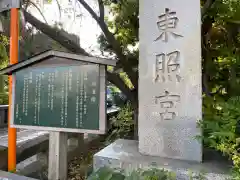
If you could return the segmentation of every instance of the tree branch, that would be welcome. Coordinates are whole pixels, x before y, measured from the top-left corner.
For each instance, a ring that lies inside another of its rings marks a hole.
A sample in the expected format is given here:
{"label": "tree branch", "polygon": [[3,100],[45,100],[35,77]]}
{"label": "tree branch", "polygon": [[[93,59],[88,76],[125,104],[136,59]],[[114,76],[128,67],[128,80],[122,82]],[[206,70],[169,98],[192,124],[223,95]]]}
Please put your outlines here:
{"label": "tree branch", "polygon": [[56,28],[54,28],[40,21],[25,10],[24,11],[24,15],[27,22],[28,22],[45,34],[47,35],[54,40],[67,49],[73,52],[89,56],[89,54],[83,49],[79,46],[79,44],[71,40],[60,30]]}
{"label": "tree branch", "polygon": [[[29,13],[25,11],[24,12],[25,18],[27,22],[28,22],[36,28],[54,40],[60,44],[64,47],[72,52],[81,54],[89,56],[92,56],[89,54],[76,43],[72,41],[59,30],[50,26],[44,23],[43,23],[37,19]],[[107,80],[111,82],[117,86],[132,102],[136,101],[135,97],[134,92],[131,92],[131,91],[118,74],[107,72]]]}
{"label": "tree branch", "polygon": [[104,21],[105,12],[104,11],[104,5],[102,0],[98,0],[99,8],[100,16],[99,17],[101,21]]}
{"label": "tree branch", "polygon": [[216,0],[206,0],[205,4],[204,5],[201,10],[202,17],[206,14],[207,10],[212,6],[215,1]]}
{"label": "tree branch", "polygon": [[[37,10],[40,14],[44,20],[46,24],[48,24],[46,19],[43,13],[39,7],[34,3],[31,1],[30,0],[28,6],[31,5],[37,9]],[[27,8],[26,9],[27,11]]]}
{"label": "tree branch", "polygon": [[83,6],[90,14],[93,18],[97,22],[104,34],[107,40],[112,46],[114,51],[120,60],[119,63],[121,63],[124,71],[128,74],[129,78],[131,81],[134,87],[137,88],[138,86],[138,77],[137,72],[134,72],[128,61],[127,57],[123,54],[123,51],[119,43],[114,36],[109,30],[105,22],[104,23],[104,18],[102,21],[93,10],[85,1],[86,0],[78,0]]}
{"label": "tree branch", "polygon": [[129,88],[124,82],[118,74],[107,72],[108,81],[109,81],[114,84],[126,95],[129,100],[133,103],[136,101],[135,97],[133,93]]}
{"label": "tree branch", "polygon": [[99,18],[97,15],[89,5],[83,0],[77,0],[81,3],[79,4],[83,4],[82,5],[90,14],[94,19],[94,21],[95,19],[98,23],[100,19]]}

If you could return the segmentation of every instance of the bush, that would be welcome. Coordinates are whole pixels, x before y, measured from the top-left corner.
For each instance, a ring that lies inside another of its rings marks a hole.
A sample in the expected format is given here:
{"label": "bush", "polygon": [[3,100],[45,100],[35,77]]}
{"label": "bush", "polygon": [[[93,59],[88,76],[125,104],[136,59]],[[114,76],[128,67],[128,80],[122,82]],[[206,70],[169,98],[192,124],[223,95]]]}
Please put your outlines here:
{"label": "bush", "polygon": [[3,105],[7,105],[8,103],[8,94],[6,93],[0,93],[0,104]]}
{"label": "bush", "polygon": [[87,180],[172,180],[176,179],[175,174],[172,173],[164,170],[162,168],[161,170],[157,169],[151,169],[143,171],[144,170],[139,170],[131,172],[129,175],[124,174],[122,171],[114,170],[106,167],[102,167],[104,168],[101,168],[90,176]]}
{"label": "bush", "polygon": [[115,116],[111,118],[110,119],[110,125],[111,127],[110,132],[106,140],[107,142],[111,142],[116,139],[121,138],[129,138],[133,137],[134,131],[133,112],[133,111],[130,104],[128,102],[120,111],[116,117]]}
{"label": "bush", "polygon": [[[129,174],[127,174],[120,170],[114,170],[106,167],[102,167],[104,168],[101,168],[97,171],[87,178],[87,180],[176,180],[176,174],[172,172],[162,169],[152,168],[154,169],[143,170],[141,169],[133,171]],[[189,177],[189,180],[204,180],[206,179],[204,175],[205,174],[200,173],[196,175],[194,175],[190,173],[188,177]]]}
{"label": "bush", "polygon": [[217,101],[212,99],[207,99],[204,108],[204,114],[203,121],[200,122],[200,126],[201,126],[204,132],[202,137],[203,141],[206,146],[211,147],[217,150],[222,152],[223,154],[231,159],[234,165],[234,175],[236,180],[240,173],[240,117],[240,97],[233,97],[226,101],[219,99]]}

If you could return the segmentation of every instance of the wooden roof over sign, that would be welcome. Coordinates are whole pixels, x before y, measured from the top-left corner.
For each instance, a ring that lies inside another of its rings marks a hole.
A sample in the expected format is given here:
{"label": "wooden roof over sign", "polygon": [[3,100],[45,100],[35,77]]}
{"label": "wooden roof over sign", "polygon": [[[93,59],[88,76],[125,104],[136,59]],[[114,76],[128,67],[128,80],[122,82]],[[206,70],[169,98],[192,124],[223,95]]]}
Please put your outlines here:
{"label": "wooden roof over sign", "polygon": [[37,63],[39,63],[43,61],[45,61],[53,57],[57,57],[64,58],[67,60],[73,60],[90,63],[103,65],[110,66],[116,66],[116,60],[88,56],[63,52],[53,50],[49,50],[34,56],[24,61],[19,62],[15,64],[9,66],[0,70],[0,75],[6,74],[4,75],[10,75],[15,72],[21,69],[26,68]]}

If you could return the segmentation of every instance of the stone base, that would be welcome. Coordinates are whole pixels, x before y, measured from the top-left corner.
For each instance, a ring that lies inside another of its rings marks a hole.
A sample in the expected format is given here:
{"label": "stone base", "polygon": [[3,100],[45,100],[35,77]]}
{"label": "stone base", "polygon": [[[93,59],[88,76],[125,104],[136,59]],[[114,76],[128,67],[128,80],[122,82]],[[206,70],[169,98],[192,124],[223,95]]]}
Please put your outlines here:
{"label": "stone base", "polygon": [[189,180],[189,172],[197,173],[204,173],[205,177],[209,180],[224,180],[230,177],[228,176],[229,169],[226,164],[223,164],[211,162],[198,163],[178,160],[171,159],[158,157],[148,156],[140,154],[138,150],[138,141],[119,139],[99,152],[94,155],[93,164],[95,171],[101,167],[108,166],[106,167],[121,169],[125,170],[126,173],[130,172],[135,169],[141,168],[145,169],[146,168],[163,168],[175,172],[178,180]]}

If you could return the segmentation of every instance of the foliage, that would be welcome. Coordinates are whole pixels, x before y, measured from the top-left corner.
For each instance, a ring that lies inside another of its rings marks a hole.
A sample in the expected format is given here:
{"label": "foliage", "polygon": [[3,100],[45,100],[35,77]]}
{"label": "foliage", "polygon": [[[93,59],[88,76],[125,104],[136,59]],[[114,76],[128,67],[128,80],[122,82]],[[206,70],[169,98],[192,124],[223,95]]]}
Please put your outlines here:
{"label": "foliage", "polygon": [[[8,63],[8,59],[7,48],[9,44],[9,39],[5,36],[1,34],[0,35],[0,69],[6,67]],[[7,77],[6,77],[2,75],[0,75],[0,102],[1,106],[3,103],[4,105],[8,104],[8,98],[7,87],[6,89],[7,84],[6,83]]]}
{"label": "foliage", "polygon": [[108,88],[109,88],[111,92],[116,93],[121,91],[117,88],[117,87],[113,85],[109,85]]}
{"label": "foliage", "polygon": [[8,93],[3,92],[1,93],[0,94],[0,105],[7,105],[8,103]]}
{"label": "foliage", "polygon": [[[143,170],[144,169],[140,169],[129,172],[131,173],[126,173],[121,170],[115,170],[105,167],[103,167],[101,168],[90,176],[87,180],[175,180],[176,178],[176,174],[173,172],[168,171],[164,169],[159,169],[155,168]],[[200,173],[195,175],[193,174],[189,174],[189,179],[192,180],[204,180],[206,179],[204,175]]]}
{"label": "foliage", "polygon": [[110,133],[106,140],[108,142],[110,142],[116,139],[121,138],[127,138],[132,137],[134,127],[133,118],[133,111],[130,104],[128,102],[120,111],[117,115],[109,119],[111,128]]}
{"label": "foliage", "polygon": [[240,97],[233,97],[226,101],[223,99],[218,98],[216,101],[210,98],[206,98],[205,102],[204,111],[204,116],[203,121],[200,122],[200,125],[204,131],[202,138],[206,146],[211,147],[221,152],[228,157],[233,161],[235,171],[234,175],[238,175],[240,178],[240,149]]}
{"label": "foliage", "polygon": [[[105,4],[109,9],[109,13],[110,11],[111,18],[105,17],[106,24],[107,24],[109,29],[113,32],[116,38],[123,48],[125,52],[125,53],[129,53],[129,46],[134,47],[137,45],[139,39],[138,34],[138,28],[139,24],[138,19],[138,10],[139,8],[138,1],[133,1],[123,0],[118,2],[120,3],[113,3],[113,1],[109,0],[104,0]],[[108,43],[102,34],[99,38],[99,42],[103,50],[110,50],[111,48],[109,42]]]}
{"label": "foliage", "polygon": [[211,95],[227,99],[230,97],[240,95],[238,89],[240,88],[239,67],[240,67],[239,50],[240,41],[239,37],[240,33],[239,34],[240,10],[240,0],[214,0],[212,5],[207,10],[202,19],[202,43],[203,66],[204,92]]}
{"label": "foliage", "polygon": [[7,37],[1,34],[0,35],[0,68],[2,68],[6,66],[8,61],[7,48],[8,44],[9,46],[9,41]]}

